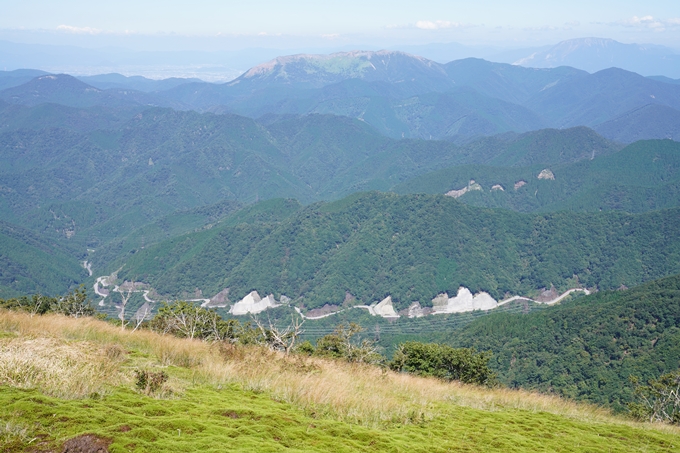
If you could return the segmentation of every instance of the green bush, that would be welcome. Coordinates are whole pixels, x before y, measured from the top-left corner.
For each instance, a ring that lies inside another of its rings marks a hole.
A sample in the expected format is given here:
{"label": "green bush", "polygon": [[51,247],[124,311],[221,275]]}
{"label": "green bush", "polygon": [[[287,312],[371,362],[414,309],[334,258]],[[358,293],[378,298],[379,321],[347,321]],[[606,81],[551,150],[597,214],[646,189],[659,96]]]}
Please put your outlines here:
{"label": "green bush", "polygon": [[362,327],[354,323],[341,324],[336,327],[334,333],[326,335],[318,339],[314,351],[314,355],[325,357],[343,359],[355,363],[366,363],[377,364],[383,361],[383,357],[378,353],[374,342],[364,339],[359,342],[354,341],[353,338],[364,330]]}
{"label": "green bush", "polygon": [[156,393],[162,389],[163,385],[168,379],[168,375],[165,371],[154,372],[138,369],[134,371],[135,373],[135,385],[138,390],[150,395]]}
{"label": "green bush", "polygon": [[422,376],[432,376],[447,380],[456,380],[466,383],[493,386],[496,382],[496,376],[488,366],[489,361],[492,355],[490,351],[477,353],[473,348],[455,348],[445,345],[433,343],[407,342],[399,346],[389,366],[394,370],[411,373]]}
{"label": "green bush", "polygon": [[213,310],[209,310],[189,302],[183,301],[176,301],[172,303],[164,302],[153,319],[149,322],[149,326],[152,330],[162,333],[168,333],[181,338],[195,338],[207,340],[230,340],[236,338],[239,325],[237,320],[224,320]]}

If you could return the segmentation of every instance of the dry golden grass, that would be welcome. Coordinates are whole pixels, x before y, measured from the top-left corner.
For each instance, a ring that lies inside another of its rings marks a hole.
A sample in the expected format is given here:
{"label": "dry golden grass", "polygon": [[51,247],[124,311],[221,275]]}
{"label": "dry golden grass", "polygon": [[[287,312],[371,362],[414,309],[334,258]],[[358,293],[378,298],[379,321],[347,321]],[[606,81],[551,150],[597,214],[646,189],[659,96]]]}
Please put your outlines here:
{"label": "dry golden grass", "polygon": [[120,355],[112,356],[111,351],[116,351],[115,347],[103,348],[88,342],[75,342],[54,338],[22,336],[21,337],[0,339],[0,383],[21,388],[37,388],[50,395],[69,398],[85,397],[97,393],[103,393],[110,384],[117,385],[120,381],[118,370]]}
{"label": "dry golden grass", "polygon": [[[45,367],[35,376],[50,376],[29,381],[54,393],[65,384],[65,395],[77,396],[101,390],[107,384],[116,385],[121,382],[120,371],[122,362],[113,345],[144,354],[158,365],[170,365],[189,368],[184,383],[175,386],[203,385],[220,386],[236,384],[247,390],[266,392],[276,399],[288,402],[317,415],[330,415],[352,422],[372,426],[396,422],[403,423],[435,417],[444,410],[442,403],[446,403],[491,411],[512,409],[551,413],[580,420],[631,425],[680,433],[679,429],[663,425],[638,424],[612,415],[609,411],[591,405],[576,403],[553,396],[508,389],[489,389],[396,373],[371,366],[348,364],[344,362],[279,354],[257,347],[222,347],[195,340],[180,339],[144,331],[127,331],[94,319],[75,319],[52,315],[32,318],[22,313],[0,311],[0,332],[15,333],[15,338],[0,339],[0,344],[13,346],[15,353],[0,355],[0,370],[5,369],[14,354],[27,354],[30,347],[36,347],[38,359],[25,366]],[[88,376],[91,387],[69,386],[67,381],[78,380],[77,373]],[[62,356],[60,368],[65,375],[62,379],[48,361]],[[73,375],[65,369],[75,363]],[[89,368],[83,365],[84,360],[93,364]],[[102,360],[111,364],[108,368],[102,365]],[[1,373],[0,381],[8,382]]]}

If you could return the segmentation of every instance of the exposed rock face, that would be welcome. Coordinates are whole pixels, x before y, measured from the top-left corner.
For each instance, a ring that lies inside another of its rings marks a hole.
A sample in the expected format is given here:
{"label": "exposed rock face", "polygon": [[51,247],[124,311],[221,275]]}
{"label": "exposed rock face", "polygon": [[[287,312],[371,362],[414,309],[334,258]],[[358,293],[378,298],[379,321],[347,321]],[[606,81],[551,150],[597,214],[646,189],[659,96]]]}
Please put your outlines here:
{"label": "exposed rock face", "polygon": [[526,185],[527,183],[526,181],[522,180],[518,181],[514,184],[514,189],[517,190],[522,187]]}
{"label": "exposed rock face", "polygon": [[491,190],[494,191],[496,190],[505,191],[505,190],[502,185],[498,184],[492,186]]}
{"label": "exposed rock face", "polygon": [[458,198],[468,192],[476,190],[481,191],[483,190],[481,186],[474,181],[476,180],[470,180],[468,186],[458,190],[452,190],[444,194],[454,198]]}
{"label": "exposed rock face", "polygon": [[402,313],[409,318],[417,318],[422,317],[428,315],[432,313],[432,309],[428,307],[422,308],[418,301],[412,303],[409,307],[401,312]]}
{"label": "exposed rock face", "polygon": [[312,318],[323,317],[341,310],[340,307],[334,304],[325,304],[323,307],[309,310],[305,313],[305,317]]}
{"label": "exposed rock face", "polygon": [[467,312],[477,310],[488,310],[498,307],[498,302],[488,294],[484,292],[479,293],[473,296],[469,289],[463,287],[459,287],[456,297],[446,299],[445,305],[442,299],[446,294],[438,296],[432,300],[433,306],[433,314],[448,313],[456,313]]}
{"label": "exposed rock face", "polygon": [[438,308],[447,306],[448,304],[449,297],[447,293],[437,295],[435,298],[432,299],[433,309],[436,311]]}
{"label": "exposed rock face", "polygon": [[538,179],[551,180],[555,180],[555,177],[551,170],[547,169],[545,169],[541,171],[537,177]]}
{"label": "exposed rock face", "polygon": [[264,298],[260,298],[259,294],[255,290],[250,293],[232,307],[229,312],[234,315],[245,315],[250,313],[255,314],[262,312],[268,308],[277,306],[276,301],[272,295],[269,295]]}
{"label": "exposed rock face", "polygon": [[230,302],[228,296],[229,292],[229,288],[225,288],[210,299],[210,301],[204,306],[211,308],[225,307],[229,305]]}
{"label": "exposed rock face", "polygon": [[536,297],[536,301],[539,302],[548,302],[554,300],[559,297],[559,294],[556,289],[552,284],[551,288],[542,290],[538,297]]}
{"label": "exposed rock face", "polygon": [[376,305],[372,307],[375,315],[385,317],[399,317],[399,316],[394,309],[392,302],[391,296],[388,296]]}

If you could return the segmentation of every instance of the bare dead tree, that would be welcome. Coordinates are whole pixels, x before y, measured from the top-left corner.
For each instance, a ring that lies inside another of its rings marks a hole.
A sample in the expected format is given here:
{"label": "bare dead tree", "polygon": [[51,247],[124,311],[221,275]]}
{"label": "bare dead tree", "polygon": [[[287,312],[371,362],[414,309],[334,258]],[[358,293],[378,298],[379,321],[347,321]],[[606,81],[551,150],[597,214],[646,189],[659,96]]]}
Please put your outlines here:
{"label": "bare dead tree", "polygon": [[265,343],[270,349],[282,351],[286,354],[289,354],[292,350],[299,336],[303,333],[302,326],[306,320],[293,316],[289,325],[284,329],[280,329],[273,324],[269,318],[268,323],[268,328],[265,328],[261,322],[255,316],[253,319],[262,334]]}
{"label": "bare dead tree", "polygon": [[39,313],[43,312],[44,309],[48,307],[50,300],[46,297],[41,294],[37,294],[32,296],[28,307],[28,311],[31,317],[32,317]]}
{"label": "bare dead tree", "polygon": [[[127,291],[121,290],[120,292],[122,300],[119,317],[121,320],[121,330],[124,330],[126,322],[125,319],[125,309],[128,302],[133,292],[134,288],[134,280],[127,287]],[[125,286],[125,283],[120,287]]]}
{"label": "bare dead tree", "polygon": [[134,321],[135,321],[135,325],[132,331],[136,331],[147,318],[151,313],[153,309],[149,303],[145,303],[140,309],[133,317]]}

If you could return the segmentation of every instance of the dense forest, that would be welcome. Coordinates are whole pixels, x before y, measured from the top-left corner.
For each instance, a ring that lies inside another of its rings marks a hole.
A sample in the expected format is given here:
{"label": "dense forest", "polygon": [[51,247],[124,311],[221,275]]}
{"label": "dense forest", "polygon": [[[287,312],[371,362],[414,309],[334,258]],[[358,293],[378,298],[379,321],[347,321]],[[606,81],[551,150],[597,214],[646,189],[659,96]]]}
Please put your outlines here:
{"label": "dense forest", "polygon": [[676,370],[680,367],[680,276],[672,276],[625,290],[600,292],[589,296],[580,297],[549,309],[534,311],[528,314],[493,314],[479,318],[460,329],[426,334],[429,340],[442,341],[455,346],[473,347],[478,350],[494,352],[489,365],[498,373],[499,380],[505,385],[556,393],[568,397],[600,404],[623,410],[633,398],[634,385],[628,379],[632,376],[639,377],[642,382]]}
{"label": "dense forest", "polygon": [[474,292],[486,291],[496,298],[511,294],[531,295],[541,288],[567,289],[576,286],[603,289],[631,286],[680,271],[680,225],[677,208],[636,215],[619,212],[585,213],[560,212],[542,215],[520,214],[509,211],[473,208],[449,197],[428,195],[398,195],[373,192],[353,195],[335,202],[301,207],[293,201],[274,200],[244,208],[210,229],[170,239],[127,256],[119,277],[148,283],[162,294],[174,296],[199,288],[208,297],[228,287],[232,303],[253,290],[287,296],[308,308],[354,300],[369,304],[390,294],[399,310],[416,301],[426,306],[439,292],[454,295],[461,284]]}

